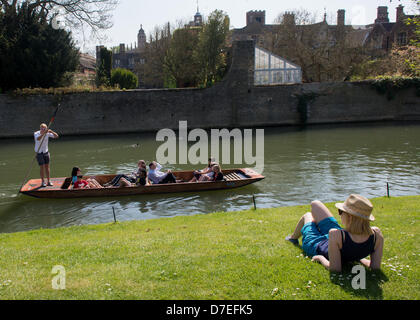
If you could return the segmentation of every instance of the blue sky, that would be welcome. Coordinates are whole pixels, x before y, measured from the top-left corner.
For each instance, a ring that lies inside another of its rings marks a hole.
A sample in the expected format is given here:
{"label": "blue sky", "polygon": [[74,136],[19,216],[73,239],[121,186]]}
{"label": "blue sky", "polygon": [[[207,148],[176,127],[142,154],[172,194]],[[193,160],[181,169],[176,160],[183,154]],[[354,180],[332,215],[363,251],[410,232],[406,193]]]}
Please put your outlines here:
{"label": "blue sky", "polygon": [[[372,24],[376,16],[378,6],[388,6],[390,21],[395,21],[395,9],[400,3],[405,6],[405,12],[414,12],[413,0],[391,0],[344,0],[297,0],[293,1],[275,0],[198,0],[200,13],[207,17],[214,9],[222,10],[230,16],[231,27],[240,28],[244,27],[246,23],[246,12],[250,10],[266,10],[266,23],[271,24],[280,12],[303,8],[311,12],[316,12],[322,20],[325,8],[327,13],[335,23],[337,9],[346,9],[346,24]],[[96,44],[102,44],[109,47],[123,43],[130,44],[135,42],[141,24],[147,35],[152,32],[155,26],[160,26],[168,22],[175,24],[178,20],[191,21],[197,9],[197,0],[162,0],[158,1],[142,0],[121,0],[113,15],[113,27],[103,32],[104,39],[100,40],[95,39],[80,45],[83,52],[93,52]]]}

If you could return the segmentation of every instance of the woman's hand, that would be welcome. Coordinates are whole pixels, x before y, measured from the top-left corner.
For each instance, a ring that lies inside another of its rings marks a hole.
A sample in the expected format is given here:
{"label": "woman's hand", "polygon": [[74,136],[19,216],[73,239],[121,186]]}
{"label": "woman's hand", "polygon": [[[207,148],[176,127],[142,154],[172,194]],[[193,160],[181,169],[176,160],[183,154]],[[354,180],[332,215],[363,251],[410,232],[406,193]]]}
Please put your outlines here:
{"label": "woman's hand", "polygon": [[319,262],[320,263],[328,270],[329,270],[330,263],[329,262],[324,256],[320,255],[316,255],[315,257],[314,255],[311,261],[315,262]]}
{"label": "woman's hand", "polygon": [[324,257],[320,255],[316,255],[315,257],[314,255],[311,261],[313,262],[317,262],[321,263],[321,256],[322,258]]}

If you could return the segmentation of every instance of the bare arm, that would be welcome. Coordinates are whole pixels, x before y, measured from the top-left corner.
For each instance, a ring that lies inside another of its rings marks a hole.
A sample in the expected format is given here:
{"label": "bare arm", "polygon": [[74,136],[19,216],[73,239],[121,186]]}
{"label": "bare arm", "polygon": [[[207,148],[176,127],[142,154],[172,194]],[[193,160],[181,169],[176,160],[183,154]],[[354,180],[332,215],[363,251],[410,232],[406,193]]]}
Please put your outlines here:
{"label": "bare arm", "polygon": [[342,244],[340,230],[335,229],[331,229],[329,232],[328,255],[330,260],[326,259],[323,255],[317,255],[312,258],[312,261],[320,262],[326,269],[335,272],[341,272],[342,267],[341,264],[341,257],[340,248]]}
{"label": "bare arm", "polygon": [[379,228],[375,227],[371,228],[374,229],[376,234],[376,241],[374,251],[370,256],[371,260],[365,259],[361,259],[360,262],[365,266],[374,270],[379,270],[381,266],[381,261],[383,253],[383,250],[384,238]]}
{"label": "bare arm", "polygon": [[58,138],[59,136],[57,133],[51,130],[48,130],[49,133],[53,134],[53,138]]}

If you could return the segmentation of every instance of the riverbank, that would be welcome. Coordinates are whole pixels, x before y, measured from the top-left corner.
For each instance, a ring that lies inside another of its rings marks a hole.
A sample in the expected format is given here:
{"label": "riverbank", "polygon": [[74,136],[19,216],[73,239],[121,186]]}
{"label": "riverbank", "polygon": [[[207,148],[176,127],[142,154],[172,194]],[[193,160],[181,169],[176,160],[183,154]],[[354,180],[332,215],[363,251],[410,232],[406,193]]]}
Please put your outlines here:
{"label": "riverbank", "polygon": [[[180,216],[172,218],[41,230],[9,234],[0,234],[0,299],[262,299],[420,299],[419,245],[416,239],[419,233],[420,196],[372,199],[376,220],[374,224],[380,227],[385,237],[385,248],[381,273],[367,271],[367,290],[352,290],[350,267],[341,275],[331,275],[320,265],[312,262],[304,256],[303,251],[284,240],[285,235],[291,233],[300,216],[309,209],[309,205],[233,212],[224,212],[192,216]],[[57,265],[64,266],[66,274],[66,290],[52,290],[52,268]],[[335,214],[334,203],[327,205]]]}

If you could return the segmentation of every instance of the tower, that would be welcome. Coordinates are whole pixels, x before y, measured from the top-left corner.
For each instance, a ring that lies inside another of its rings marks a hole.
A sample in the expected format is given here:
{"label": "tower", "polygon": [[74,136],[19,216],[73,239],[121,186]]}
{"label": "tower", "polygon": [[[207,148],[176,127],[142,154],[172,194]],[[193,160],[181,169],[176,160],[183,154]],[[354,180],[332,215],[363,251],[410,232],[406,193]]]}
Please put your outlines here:
{"label": "tower", "polygon": [[248,11],[246,14],[247,21],[247,25],[253,24],[254,23],[258,23],[264,25],[265,25],[265,20],[266,14],[265,10],[263,11]]}
{"label": "tower", "polygon": [[197,1],[197,11],[195,15],[194,16],[194,26],[202,26],[203,22],[203,18],[199,11],[199,9],[198,0]]}
{"label": "tower", "polygon": [[141,24],[141,27],[138,33],[137,39],[138,41],[138,49],[139,51],[143,51],[145,49],[146,45],[146,35]]}

